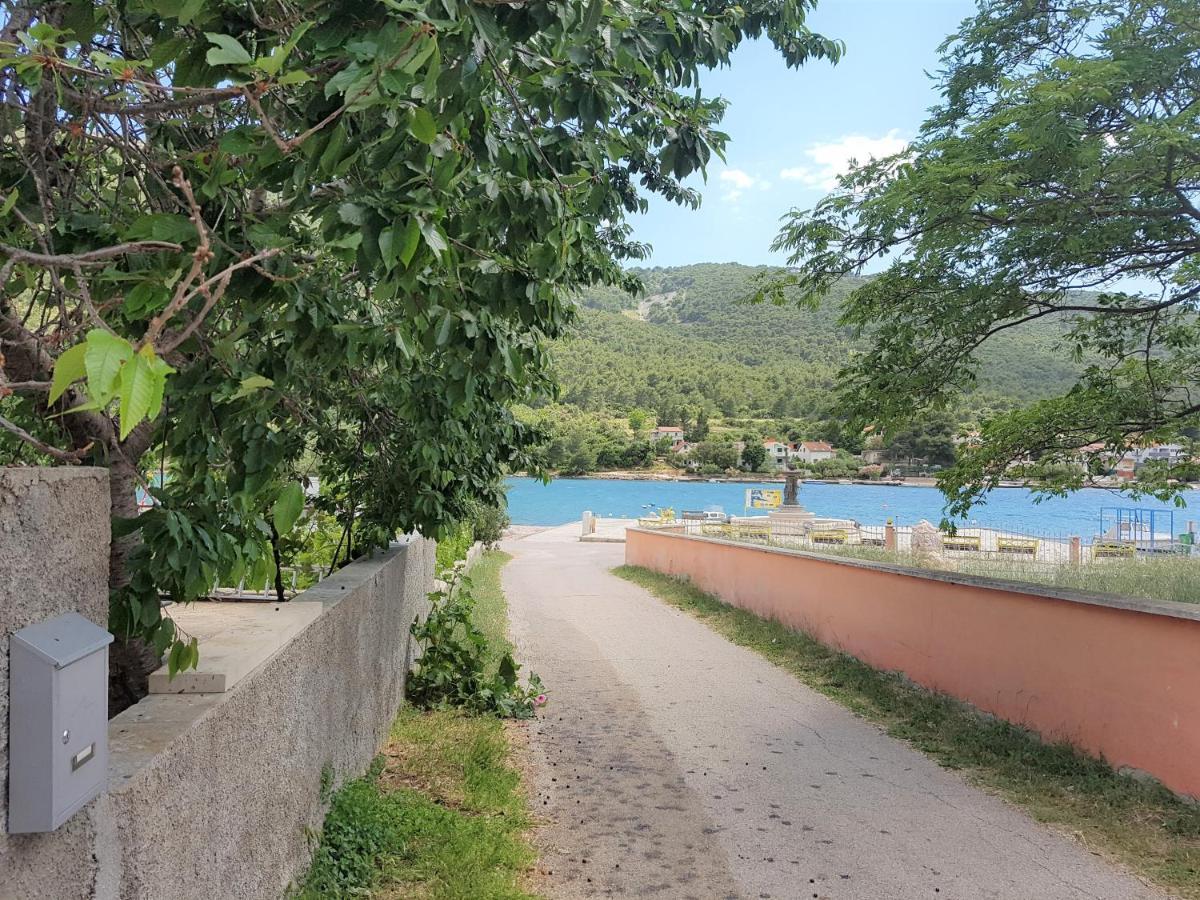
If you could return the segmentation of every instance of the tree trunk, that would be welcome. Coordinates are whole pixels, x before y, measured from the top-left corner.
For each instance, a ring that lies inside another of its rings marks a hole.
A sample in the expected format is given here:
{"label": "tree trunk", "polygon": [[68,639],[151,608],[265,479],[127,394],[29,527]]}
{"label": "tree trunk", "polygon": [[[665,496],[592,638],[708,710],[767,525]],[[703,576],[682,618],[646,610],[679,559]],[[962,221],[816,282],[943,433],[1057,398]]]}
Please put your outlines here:
{"label": "tree trunk", "polygon": [[280,543],[280,536],[273,522],[270,524],[272,541],[271,539],[275,568],[275,587],[278,601],[282,603],[287,601],[282,573],[282,558],[279,545]]}
{"label": "tree trunk", "polygon": [[[113,716],[137,702],[148,693],[148,675],[163,663],[147,643],[139,638],[116,634],[110,650],[109,714]],[[124,456],[110,460],[110,494],[113,520],[135,518],[138,514],[136,490],[139,482],[137,466]],[[129,584],[128,557],[139,541],[138,533],[113,538],[110,545],[110,591],[118,590]]]}

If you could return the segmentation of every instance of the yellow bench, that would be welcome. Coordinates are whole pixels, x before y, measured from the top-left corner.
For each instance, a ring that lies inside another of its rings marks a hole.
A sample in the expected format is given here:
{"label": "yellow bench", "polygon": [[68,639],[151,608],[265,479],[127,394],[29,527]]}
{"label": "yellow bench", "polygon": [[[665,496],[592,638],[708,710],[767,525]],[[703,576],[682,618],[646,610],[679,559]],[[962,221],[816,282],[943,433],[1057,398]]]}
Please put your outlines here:
{"label": "yellow bench", "polygon": [[1039,545],[1039,541],[1034,539],[1010,538],[1004,538],[1002,537],[997,539],[997,548],[999,552],[1014,554],[1036,555]]}
{"label": "yellow bench", "polygon": [[1130,544],[1118,542],[1097,542],[1093,544],[1093,558],[1133,558],[1136,554],[1136,548],[1134,544]]}
{"label": "yellow bench", "polygon": [[670,508],[660,510],[658,516],[639,517],[638,522],[639,526],[644,527],[656,527],[674,524],[675,520],[674,510]]}
{"label": "yellow bench", "polygon": [[770,526],[759,525],[735,524],[730,526],[734,536],[744,540],[769,541],[770,537]]}
{"label": "yellow bench", "polygon": [[942,539],[942,545],[944,550],[957,552],[964,551],[979,551],[981,548],[981,538],[977,535],[944,535]]}
{"label": "yellow bench", "polygon": [[810,533],[810,540],[814,544],[843,545],[847,543],[847,533],[843,530],[821,530]]}
{"label": "yellow bench", "polygon": [[730,533],[730,526],[726,524],[712,523],[706,523],[701,526],[701,534],[708,536],[728,536]]}

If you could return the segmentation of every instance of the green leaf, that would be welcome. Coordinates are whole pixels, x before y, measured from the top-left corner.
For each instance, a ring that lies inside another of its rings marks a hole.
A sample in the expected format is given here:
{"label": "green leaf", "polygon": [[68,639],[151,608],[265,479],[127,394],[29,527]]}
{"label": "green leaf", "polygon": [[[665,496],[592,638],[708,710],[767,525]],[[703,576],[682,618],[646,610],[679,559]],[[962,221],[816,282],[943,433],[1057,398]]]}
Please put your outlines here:
{"label": "green leaf", "polygon": [[304,492],[302,486],[297,482],[293,482],[283,488],[273,506],[273,520],[276,531],[282,536],[290,532],[303,511],[304,505]]}
{"label": "green leaf", "polygon": [[167,375],[172,374],[176,371],[164,360],[154,354],[153,348],[145,347],[141,352],[146,358],[153,376],[152,385],[152,392],[147,417],[151,419],[157,418],[161,411],[165,389]]}
{"label": "green leaf", "polygon": [[419,221],[415,218],[410,218],[401,237],[397,255],[406,268],[410,265],[419,244],[421,231]]}
{"label": "green leaf", "polygon": [[331,172],[341,160],[341,155],[346,143],[347,134],[343,123],[339,122],[334,126],[327,144],[319,159],[318,166],[322,172]]}
{"label": "green leaf", "polygon": [[278,85],[292,85],[305,83],[312,80],[312,75],[301,69],[297,69],[284,74],[275,80]]}
{"label": "green leaf", "polygon": [[603,12],[604,0],[591,0],[587,10],[581,31],[584,34],[590,34],[594,32],[600,21]]}
{"label": "green leaf", "polygon": [[177,16],[178,20],[181,25],[185,25],[190,24],[203,8],[206,0],[185,0]]}
{"label": "green leaf", "polygon": [[381,258],[387,271],[391,271],[395,266],[397,259],[399,247],[395,239],[395,229],[392,227],[386,227],[380,231],[378,242]]}
{"label": "green leaf", "polygon": [[87,349],[87,343],[80,343],[63,352],[58,358],[55,364],[50,391],[47,401],[50,405],[58,400],[72,383],[86,376],[85,357]]}
{"label": "green leaf", "polygon": [[163,213],[157,213],[140,216],[125,230],[124,237],[128,240],[156,240],[180,243],[196,237],[195,225],[185,216]]}
{"label": "green leaf", "polygon": [[89,390],[94,402],[103,405],[113,396],[117,379],[122,368],[134,355],[130,342],[103,329],[93,329],[87,336],[85,356],[85,365]]}
{"label": "green leaf", "polygon": [[[148,416],[155,395],[154,380],[156,376],[142,352],[137,354],[121,368],[121,424],[120,437],[123,441],[137,424]],[[154,349],[146,347],[152,354]]]}
{"label": "green leaf", "polygon": [[266,388],[273,387],[275,382],[271,379],[260,375],[253,375],[241,380],[239,390],[233,394],[230,399],[235,400],[243,398],[259,390]]}
{"label": "green leaf", "polygon": [[348,224],[360,226],[366,223],[367,211],[363,206],[348,201],[338,205],[338,214],[342,221]]}
{"label": "green leaf", "polygon": [[513,658],[511,653],[505,653],[500,662],[497,673],[502,682],[510,689],[516,684],[518,668]]}
{"label": "green leaf", "polygon": [[210,66],[233,65],[245,65],[253,62],[253,58],[237,40],[229,35],[206,32],[206,36],[214,46],[207,51],[206,60]]}
{"label": "green leaf", "polygon": [[314,23],[310,21],[301,23],[293,32],[291,36],[285,44],[272,50],[271,54],[266,57],[261,57],[255,60],[255,66],[267,74],[272,76],[276,75],[298,42]]}
{"label": "green leaf", "polygon": [[444,315],[435,339],[436,345],[440,347],[448,344],[453,331],[454,323],[454,317],[452,313],[447,311]]}
{"label": "green leaf", "polygon": [[409,124],[409,132],[418,140],[428,145],[433,143],[437,136],[437,125],[432,114],[424,106],[413,109]]}
{"label": "green leaf", "polygon": [[424,237],[427,244],[434,253],[439,256],[447,250],[448,246],[445,239],[437,228],[433,224],[421,221],[419,225],[421,233]]}

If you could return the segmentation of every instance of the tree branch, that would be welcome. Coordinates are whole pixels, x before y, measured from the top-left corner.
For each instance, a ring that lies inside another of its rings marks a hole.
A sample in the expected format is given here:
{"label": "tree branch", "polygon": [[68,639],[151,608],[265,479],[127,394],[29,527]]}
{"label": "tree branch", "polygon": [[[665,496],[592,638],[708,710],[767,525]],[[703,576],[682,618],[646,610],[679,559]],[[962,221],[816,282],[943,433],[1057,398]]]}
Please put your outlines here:
{"label": "tree branch", "polygon": [[69,464],[78,464],[82,458],[91,452],[92,443],[72,451],[63,450],[43,442],[12,422],[0,415],[0,428],[12,434],[41,452],[61,462]]}

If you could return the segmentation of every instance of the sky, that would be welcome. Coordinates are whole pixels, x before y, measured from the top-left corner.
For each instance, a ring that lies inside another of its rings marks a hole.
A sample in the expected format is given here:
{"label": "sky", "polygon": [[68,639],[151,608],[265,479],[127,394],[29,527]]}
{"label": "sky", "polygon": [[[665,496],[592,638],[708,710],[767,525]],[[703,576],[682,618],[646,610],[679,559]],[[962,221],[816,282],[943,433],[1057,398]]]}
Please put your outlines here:
{"label": "sky", "polygon": [[724,97],[731,103],[720,129],[731,135],[724,161],[710,160],[706,182],[697,177],[688,180],[705,195],[700,210],[689,210],[655,198],[647,215],[633,217],[634,237],[653,246],[652,255],[643,265],[672,266],[700,262],[782,263],[783,257],[768,250],[783,217],[791,208],[809,209],[826,193],[849,158],[861,160],[898,151],[913,136],[938,96],[930,76],[938,70],[937,46],[976,8],[971,0],[821,0],[807,22],[814,31],[846,43],[846,54],[837,65],[817,60],[790,71],[767,40],[748,43],[737,50],[729,67],[708,73],[701,82],[706,95]]}

